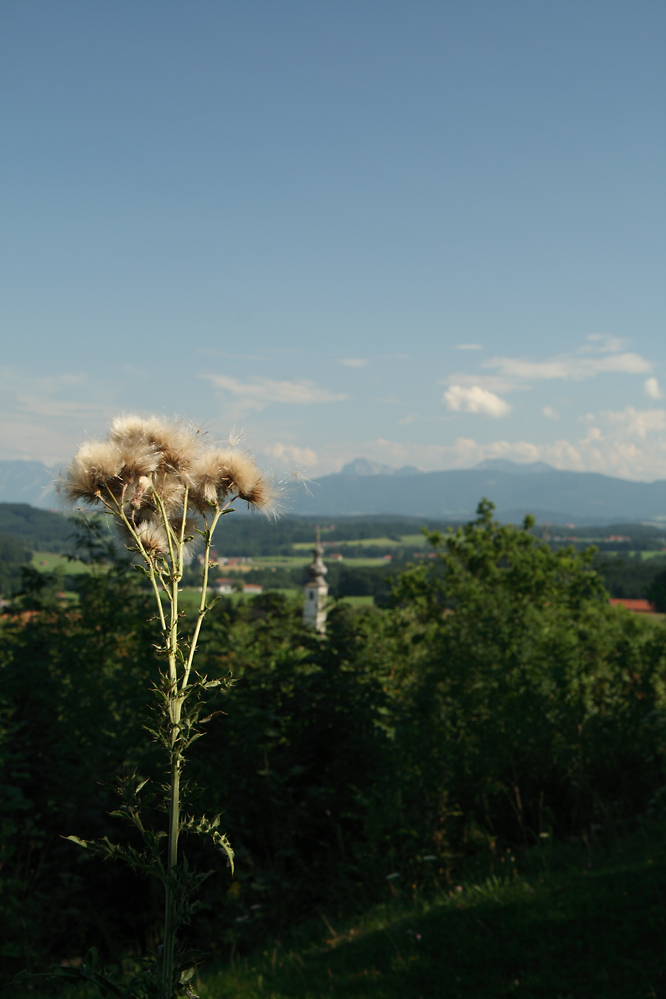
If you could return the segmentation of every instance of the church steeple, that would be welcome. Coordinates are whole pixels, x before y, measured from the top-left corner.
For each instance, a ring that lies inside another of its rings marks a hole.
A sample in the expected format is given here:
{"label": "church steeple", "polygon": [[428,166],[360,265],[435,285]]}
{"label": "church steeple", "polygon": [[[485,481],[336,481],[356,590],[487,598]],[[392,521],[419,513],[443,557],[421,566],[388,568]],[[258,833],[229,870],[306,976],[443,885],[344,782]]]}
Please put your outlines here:
{"label": "church steeple", "polygon": [[326,608],[328,592],[328,588],[325,578],[328,571],[322,560],[324,550],[320,540],[320,530],[317,526],[316,543],[312,551],[314,557],[312,562],[308,567],[309,580],[305,585],[305,599],[303,611],[303,621],[305,626],[324,634],[326,625]]}

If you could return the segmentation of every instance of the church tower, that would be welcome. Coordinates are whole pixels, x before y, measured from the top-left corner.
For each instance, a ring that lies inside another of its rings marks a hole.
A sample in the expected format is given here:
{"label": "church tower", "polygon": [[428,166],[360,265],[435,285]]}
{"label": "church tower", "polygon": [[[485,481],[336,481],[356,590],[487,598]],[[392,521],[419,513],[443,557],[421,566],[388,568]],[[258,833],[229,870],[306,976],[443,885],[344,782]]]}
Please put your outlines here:
{"label": "church tower", "polygon": [[303,622],[306,627],[313,629],[323,634],[326,628],[326,611],[328,588],[325,578],[328,571],[322,560],[323,548],[320,542],[319,530],[317,530],[316,546],[312,549],[314,558],[308,569],[309,578],[304,588],[305,592],[305,599],[303,611]]}

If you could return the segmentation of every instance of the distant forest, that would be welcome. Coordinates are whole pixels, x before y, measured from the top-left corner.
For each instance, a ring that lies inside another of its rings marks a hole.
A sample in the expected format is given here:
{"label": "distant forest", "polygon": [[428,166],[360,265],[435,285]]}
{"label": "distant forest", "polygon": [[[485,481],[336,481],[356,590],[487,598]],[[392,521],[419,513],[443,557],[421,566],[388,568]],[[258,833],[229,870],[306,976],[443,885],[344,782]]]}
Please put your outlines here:
{"label": "distant forest", "polygon": [[[416,543],[405,543],[403,539],[417,537],[424,527],[444,532],[459,528],[459,522],[380,516],[321,518],[286,516],[273,520],[239,511],[227,516],[219,533],[218,556],[256,558],[295,555],[294,545],[314,544],[318,528],[327,555],[342,554],[342,561],[328,559],[328,582],[332,596],[373,596],[377,602],[385,601],[390,591],[390,579],[414,560]],[[609,526],[568,529],[539,525],[532,529],[533,536],[546,540],[553,550],[572,545],[579,552],[593,543],[598,550],[591,565],[600,573],[611,597],[638,598],[650,596],[657,578],[666,570],[666,542],[662,528],[638,524],[618,524]],[[34,551],[71,555],[79,551],[84,532],[81,520],[24,504],[0,503],[0,591],[5,597],[20,588],[23,569],[30,564]],[[301,587],[306,579],[302,567],[269,569],[257,566],[244,575],[244,581],[258,583],[269,589]],[[384,566],[354,566],[354,559],[382,558],[391,555]],[[198,570],[195,562],[190,571],[193,584]],[[307,556],[308,550],[300,549],[297,553]],[[655,553],[648,558],[641,556],[646,552]],[[76,584],[67,580],[65,589]]]}

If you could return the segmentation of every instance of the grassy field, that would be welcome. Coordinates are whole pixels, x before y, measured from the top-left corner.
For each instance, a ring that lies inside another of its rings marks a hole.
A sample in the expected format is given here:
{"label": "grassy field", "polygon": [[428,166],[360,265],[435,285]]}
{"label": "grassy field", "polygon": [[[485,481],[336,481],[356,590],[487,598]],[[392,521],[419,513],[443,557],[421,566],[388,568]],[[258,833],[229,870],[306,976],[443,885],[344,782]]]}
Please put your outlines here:
{"label": "grassy field", "polygon": [[336,920],[331,913],[322,913],[320,927],[308,927],[284,941],[275,940],[256,953],[210,971],[201,984],[201,999],[406,999],[498,999],[505,996],[523,996],[532,999],[643,999],[666,996],[666,911],[663,904],[666,887],[666,830],[662,825],[614,852],[576,847],[517,860],[509,875],[465,879],[431,902],[396,900],[356,920]]}
{"label": "grassy field", "polygon": [[49,552],[34,552],[31,563],[32,567],[42,572],[46,572],[51,573],[57,571],[61,571],[67,575],[77,575],[89,572],[90,568],[82,563],[77,561],[71,561],[62,555]]}
{"label": "grassy field", "polygon": [[[346,546],[377,547],[383,547],[388,548],[402,546],[424,547],[427,543],[423,534],[404,535],[398,538],[382,537],[342,541],[327,542],[328,547],[334,547],[343,551]],[[293,544],[294,550],[310,550],[312,547],[312,542],[299,542]]]}
{"label": "grassy field", "polygon": [[[342,918],[334,912],[321,911],[317,919],[278,938],[267,938],[253,951],[209,965],[196,990],[203,999],[498,999],[523,996],[527,999],[662,999],[666,994],[666,824],[652,823],[621,844],[586,846],[582,844],[530,850],[526,855],[506,853],[504,863],[495,862],[495,873],[472,871],[435,898],[423,901],[397,878],[387,885],[388,902],[354,918]],[[87,999],[91,992],[73,989],[62,992],[69,999]],[[13,992],[15,996],[39,998],[39,991]]]}
{"label": "grassy field", "polygon": [[[199,597],[199,591],[194,588],[185,588],[181,594],[181,605],[186,609],[192,610],[198,605]],[[341,598],[343,602],[355,607],[374,605],[374,596],[353,596]],[[264,588],[263,592],[278,593],[290,599],[298,599],[302,597],[302,590],[297,588]],[[235,604],[249,601],[254,595],[236,592],[222,595],[226,598],[231,599]],[[329,598],[329,606],[333,606],[333,600]],[[214,595],[211,591],[209,598]]]}
{"label": "grassy field", "polygon": [[[269,568],[273,567],[296,568],[311,564],[311,556],[307,558],[299,556],[262,556],[253,558],[252,561],[244,571],[248,571],[252,568]],[[378,566],[387,564],[383,557],[373,558],[350,558],[344,557],[344,564],[353,567]],[[238,567],[221,566],[220,570],[231,572]],[[331,563],[330,556],[324,554],[323,561]]]}

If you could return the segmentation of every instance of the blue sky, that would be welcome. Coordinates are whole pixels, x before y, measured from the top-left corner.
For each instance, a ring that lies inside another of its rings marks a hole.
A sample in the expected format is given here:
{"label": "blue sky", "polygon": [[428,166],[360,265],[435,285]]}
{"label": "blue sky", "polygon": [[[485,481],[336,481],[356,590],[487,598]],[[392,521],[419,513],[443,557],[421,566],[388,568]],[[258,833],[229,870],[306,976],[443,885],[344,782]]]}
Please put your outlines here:
{"label": "blue sky", "polygon": [[221,437],[240,425],[258,458],[279,472],[297,467],[321,476],[357,456],[429,469],[467,467],[493,455],[645,479],[666,478],[666,391],[664,317],[664,121],[666,9],[661,1],[312,0],[196,0],[21,0],[0,6],[0,133],[4,197],[1,216],[2,330],[1,457],[64,461],[84,436],[100,434],[119,410],[183,414]]}

